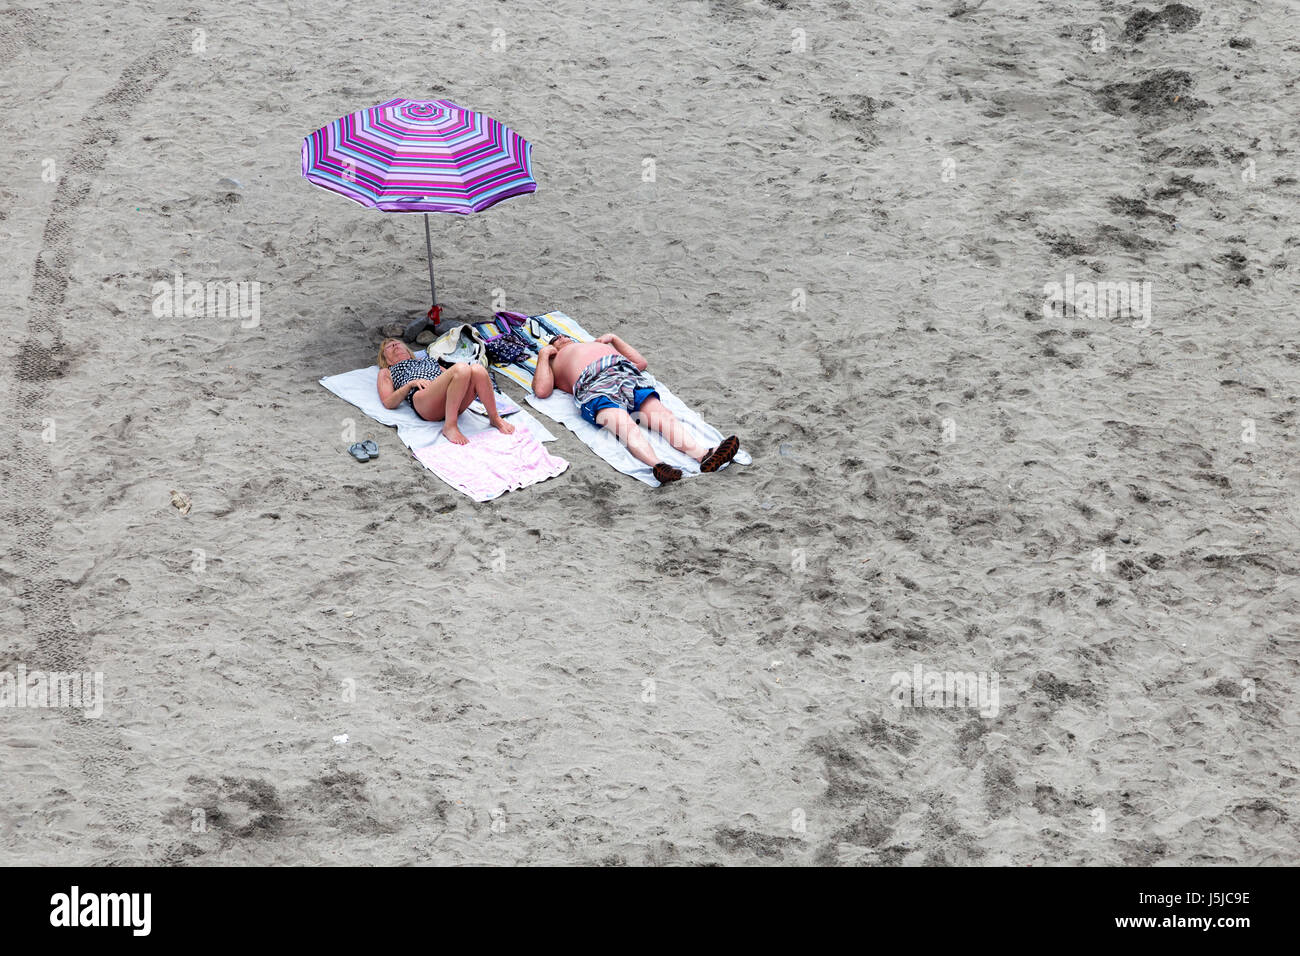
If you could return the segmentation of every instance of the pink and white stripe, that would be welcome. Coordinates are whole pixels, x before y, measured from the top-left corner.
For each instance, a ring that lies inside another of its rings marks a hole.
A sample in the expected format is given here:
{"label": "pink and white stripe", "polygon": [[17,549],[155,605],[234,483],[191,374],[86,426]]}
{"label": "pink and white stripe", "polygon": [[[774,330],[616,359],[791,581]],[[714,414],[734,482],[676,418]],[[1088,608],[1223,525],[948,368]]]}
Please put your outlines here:
{"label": "pink and white stripe", "polygon": [[395,99],[339,118],[305,137],[302,147],[302,175],[316,185],[338,193],[362,205],[390,212],[437,212],[463,214],[481,211],[507,198],[537,190],[531,171],[531,144],[513,130],[493,118],[446,100],[424,101]]}

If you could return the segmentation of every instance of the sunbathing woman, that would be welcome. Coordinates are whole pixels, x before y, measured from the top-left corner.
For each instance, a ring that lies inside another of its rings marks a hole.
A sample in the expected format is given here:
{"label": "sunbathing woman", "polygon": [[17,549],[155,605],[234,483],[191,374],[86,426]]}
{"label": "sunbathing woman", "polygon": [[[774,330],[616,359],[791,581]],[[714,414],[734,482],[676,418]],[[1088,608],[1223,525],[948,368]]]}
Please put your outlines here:
{"label": "sunbathing woman", "polygon": [[486,368],[478,363],[458,363],[445,369],[434,359],[416,359],[410,349],[399,339],[389,338],[381,343],[378,360],[380,368],[377,385],[380,398],[386,408],[395,409],[405,400],[409,402],[418,416],[429,421],[445,420],[442,432],[453,443],[464,445],[469,442],[457,426],[458,416],[478,397],[487,411],[491,424],[504,434],[511,434],[516,429],[498,414],[492,384]]}

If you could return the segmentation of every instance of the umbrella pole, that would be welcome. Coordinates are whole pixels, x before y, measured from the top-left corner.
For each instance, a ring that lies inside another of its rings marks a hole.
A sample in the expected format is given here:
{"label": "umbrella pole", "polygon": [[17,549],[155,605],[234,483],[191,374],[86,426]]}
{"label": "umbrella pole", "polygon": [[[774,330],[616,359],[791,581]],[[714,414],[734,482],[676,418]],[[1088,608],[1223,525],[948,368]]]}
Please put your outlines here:
{"label": "umbrella pole", "polygon": [[406,326],[403,335],[407,340],[412,340],[422,332],[431,326],[435,328],[440,322],[440,308],[437,304],[435,279],[432,258],[432,247],[428,213],[424,213],[427,253],[432,304],[426,315],[413,321]]}
{"label": "umbrella pole", "polygon": [[432,306],[437,306],[436,290],[433,265],[432,260],[432,253],[431,238],[428,213],[424,213],[424,221],[426,236],[426,245],[428,261]]}

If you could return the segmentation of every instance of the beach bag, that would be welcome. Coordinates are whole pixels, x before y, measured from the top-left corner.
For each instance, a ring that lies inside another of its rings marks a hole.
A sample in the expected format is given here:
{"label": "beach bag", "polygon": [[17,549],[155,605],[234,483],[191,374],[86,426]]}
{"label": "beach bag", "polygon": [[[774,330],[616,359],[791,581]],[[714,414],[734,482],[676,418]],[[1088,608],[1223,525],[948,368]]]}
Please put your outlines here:
{"label": "beach bag", "polygon": [[449,330],[426,348],[428,356],[435,359],[446,368],[460,362],[477,363],[487,366],[488,360],[485,345],[471,325],[460,325]]}
{"label": "beach bag", "polygon": [[520,340],[510,334],[503,334],[486,342],[486,350],[491,363],[501,365],[517,363],[523,363],[531,355],[529,348]]}
{"label": "beach bag", "polygon": [[528,342],[514,334],[515,328],[524,326],[529,318],[521,313],[501,311],[494,313],[494,319],[499,328],[505,329],[497,336],[484,342],[490,363],[502,365],[525,362],[533,352]]}

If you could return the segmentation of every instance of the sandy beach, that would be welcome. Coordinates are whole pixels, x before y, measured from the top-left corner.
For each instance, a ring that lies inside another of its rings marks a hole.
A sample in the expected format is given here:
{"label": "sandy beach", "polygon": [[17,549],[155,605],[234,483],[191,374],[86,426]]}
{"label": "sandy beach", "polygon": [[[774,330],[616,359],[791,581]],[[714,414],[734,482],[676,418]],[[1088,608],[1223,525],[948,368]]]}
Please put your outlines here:
{"label": "sandy beach", "polygon": [[[0,96],[10,174],[0,189],[5,419],[0,671],[101,673],[102,711],[0,705],[0,865],[1052,865],[1300,863],[1297,477],[1300,11],[1285,1],[1173,4],[1015,0],[862,3],[797,0],[391,3],[381,16],[340,1],[89,3],[0,10]],[[638,346],[660,379],[751,454],[754,462],[655,490],[613,470],[561,427],[547,449],[571,463],[563,475],[479,505],[423,469],[395,436],[319,386],[320,378],[373,364],[383,329],[429,307],[422,220],[360,208],[301,179],[300,141],[334,117],[396,97],[448,99],[499,118],[532,142],[537,193],[431,223],[444,325],[557,309]],[[174,278],[259,284],[258,319],[156,316],[153,287]],[[349,435],[378,442],[380,458],[360,465],[346,453]]]}

